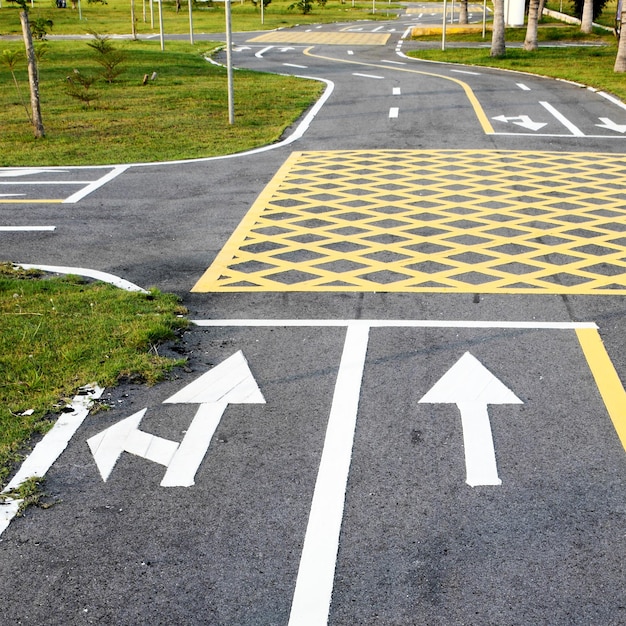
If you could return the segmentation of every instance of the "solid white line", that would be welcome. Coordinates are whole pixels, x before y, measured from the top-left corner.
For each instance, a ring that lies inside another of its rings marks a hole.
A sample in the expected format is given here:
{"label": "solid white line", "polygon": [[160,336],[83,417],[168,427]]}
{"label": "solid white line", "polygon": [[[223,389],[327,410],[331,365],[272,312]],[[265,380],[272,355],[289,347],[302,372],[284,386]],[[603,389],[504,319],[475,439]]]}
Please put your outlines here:
{"label": "solid white line", "polygon": [[195,325],[201,327],[356,327],[379,328],[462,328],[493,329],[563,330],[588,329],[598,329],[597,324],[590,322],[491,321],[439,320],[377,320],[373,319],[355,320],[327,319],[209,319],[199,320],[190,320]]}
{"label": "solid white line", "polygon": [[383,63],[385,63],[399,65],[404,65],[408,64],[406,62],[391,60],[386,60],[384,59],[380,61]]}
{"label": "solid white line", "polygon": [[50,231],[54,231],[56,227],[54,226],[17,226],[13,227],[9,226],[0,226],[0,232],[21,232]]}
{"label": "solid white line", "polygon": [[283,63],[283,66],[292,67],[302,69],[307,69],[308,66],[301,65],[289,63]]}
{"label": "solid white line", "polygon": [[581,137],[585,136],[583,132],[550,104],[550,103],[543,101],[538,102],[571,132],[574,136]]}
{"label": "solid white line", "polygon": [[[96,385],[83,387],[85,393],[75,396],[70,405],[73,411],[61,414],[52,428],[35,447],[32,452],[25,460],[18,471],[2,492],[4,494],[17,489],[28,479],[36,476],[42,478],[67,446],[69,442],[88,414],[93,400],[99,398],[104,390]],[[5,530],[19,509],[22,500],[9,498],[5,501],[0,503],[0,535]]]}
{"label": "solid white line", "polygon": [[127,164],[125,165],[119,165],[114,168],[104,176],[97,180],[92,182],[81,190],[70,196],[63,201],[63,203],[75,203],[82,199],[108,182],[112,180],[125,171],[131,166]]}
{"label": "solid white line", "polygon": [[529,87],[522,83],[516,83],[519,89],[526,91],[530,91],[531,90]]}
{"label": "solid white line", "polygon": [[370,74],[357,73],[353,73],[353,76],[363,77],[367,78],[380,79],[384,79],[384,77],[382,76]]}
{"label": "solid white line", "polygon": [[399,108],[397,107],[391,107],[389,111],[389,118],[392,119],[398,118],[399,114]]}
{"label": "solid white line", "polygon": [[89,277],[115,286],[126,291],[148,293],[146,290],[132,283],[114,275],[96,270],[84,268],[61,266],[56,266],[16,263],[14,264],[25,269],[38,269],[42,271],[67,275],[68,274]]}
{"label": "solid white line", "polygon": [[481,74],[477,72],[462,70],[452,69],[449,71],[456,73],[471,75],[475,75],[477,76],[481,75]]}
{"label": "solid white line", "polygon": [[290,615],[289,626],[326,626],[329,614],[346,490],[351,459],[361,386],[368,341],[368,329],[364,327],[348,327],[332,403],[320,465],[317,478],[307,527]]}

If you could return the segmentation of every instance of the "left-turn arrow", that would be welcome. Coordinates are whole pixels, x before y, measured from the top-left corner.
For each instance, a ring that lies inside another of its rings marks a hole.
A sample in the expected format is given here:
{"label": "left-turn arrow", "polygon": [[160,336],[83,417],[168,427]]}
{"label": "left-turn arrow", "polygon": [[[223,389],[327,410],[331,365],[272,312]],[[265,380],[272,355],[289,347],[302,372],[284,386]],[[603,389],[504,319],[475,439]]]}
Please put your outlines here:
{"label": "left-turn arrow", "polygon": [[103,480],[107,480],[122,452],[127,452],[163,465],[168,466],[179,446],[177,442],[165,439],[139,430],[139,425],[148,408],[144,409],[124,419],[87,440],[90,449]]}

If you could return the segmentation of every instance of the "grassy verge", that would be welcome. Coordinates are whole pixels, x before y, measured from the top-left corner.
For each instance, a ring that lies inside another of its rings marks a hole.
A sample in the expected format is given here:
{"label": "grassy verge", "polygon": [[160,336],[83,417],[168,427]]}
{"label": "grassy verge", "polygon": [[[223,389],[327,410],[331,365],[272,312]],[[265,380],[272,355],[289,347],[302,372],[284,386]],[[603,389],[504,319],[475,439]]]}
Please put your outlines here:
{"label": "grassy verge", "polygon": [[[206,43],[192,47],[187,43],[169,41],[165,52],[161,51],[158,41],[115,41],[114,46],[126,54],[123,74],[112,84],[99,80],[88,89],[95,98],[90,104],[69,96],[67,78],[77,70],[83,75],[95,76],[99,68],[85,42],[75,41],[51,41],[46,44],[47,52],[40,65],[40,95],[46,138],[35,141],[23,104],[7,67],[0,65],[0,166],[73,165],[168,160],[203,157],[232,153],[271,143],[279,139],[284,130],[319,96],[323,87],[320,82],[240,70],[235,73],[235,125],[228,125],[228,100],[226,70],[206,62],[203,55],[212,46]],[[15,70],[22,96],[28,103],[28,87],[25,61]],[[20,42],[4,42],[6,48],[19,49]],[[143,85],[143,77],[157,72],[157,77]]]}
{"label": "grassy verge", "polygon": [[39,279],[31,272],[14,272],[9,264],[0,264],[0,444],[0,484],[5,482],[11,466],[17,462],[33,434],[45,432],[54,422],[51,412],[59,411],[81,385],[94,381],[105,387],[126,379],[154,383],[179,362],[158,355],[158,343],[174,338],[177,330],[186,326],[187,322],[181,315],[185,312],[175,297],[156,292],[149,294],[129,293],[101,283],[86,284],[70,277],[63,279]]}
{"label": "grassy verge", "polygon": [[[613,70],[617,50],[614,36],[598,31],[581,39],[579,28],[574,26],[540,27],[539,34],[540,41],[552,41],[602,44],[598,46],[574,46],[565,48],[553,47],[540,47],[536,52],[526,52],[518,48],[508,48],[504,58],[491,58],[489,48],[449,48],[445,51],[435,50],[409,51],[410,56],[421,59],[490,67],[522,71],[577,82],[609,92],[626,101],[626,82],[623,74],[615,74]],[[507,41],[523,41],[526,29],[507,29],[506,36]],[[451,36],[446,41],[484,42],[479,34]]]}
{"label": "grassy verge", "polygon": [[[329,0],[324,7],[314,2],[312,12],[304,16],[298,9],[288,9],[295,0],[274,0],[265,8],[263,25],[261,21],[260,2],[255,7],[249,0],[243,1],[232,0],[232,31],[266,30],[300,24],[327,23],[371,19],[391,19],[397,12],[399,5],[383,0],[376,3],[377,9],[374,14],[372,1],[360,0],[353,5],[351,0],[344,2]],[[107,4],[82,0],[80,12],[71,8],[71,0],[67,0],[67,9],[56,9],[54,0],[35,0],[35,6],[30,11],[31,19],[38,18],[53,21],[51,35],[82,34],[91,29],[104,34],[130,34],[132,30],[129,0],[107,0]],[[225,31],[224,2],[196,1],[192,3],[194,33],[212,33]],[[181,0],[181,9],[177,13],[175,0],[163,0],[163,21],[165,34],[189,33],[189,17],[187,0]],[[153,12],[150,11],[150,3],[137,0],[135,4],[136,31],[139,36],[159,34],[158,3],[152,2]],[[0,35],[21,34],[20,23],[16,7],[3,0],[0,10]]]}

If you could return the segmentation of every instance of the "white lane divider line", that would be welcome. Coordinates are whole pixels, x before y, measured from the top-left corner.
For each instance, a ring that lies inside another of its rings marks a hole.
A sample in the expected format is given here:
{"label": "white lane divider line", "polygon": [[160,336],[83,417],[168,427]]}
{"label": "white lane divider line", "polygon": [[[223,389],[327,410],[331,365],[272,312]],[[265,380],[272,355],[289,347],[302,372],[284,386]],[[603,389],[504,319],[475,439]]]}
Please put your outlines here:
{"label": "white lane divider line", "polygon": [[362,380],[369,337],[369,326],[348,326],[327,427],[326,435],[309,517],[289,620],[289,626],[326,626],[329,614],[349,470],[350,466]]}
{"label": "white lane divider line", "polygon": [[522,83],[516,83],[517,87],[522,90],[526,91],[530,91],[531,89],[526,85]]}
{"label": "white lane divider line", "polygon": [[391,107],[389,111],[389,117],[390,119],[394,119],[398,118],[399,114],[399,108],[397,107]]}
{"label": "white lane divider line", "polygon": [[0,226],[0,232],[24,232],[47,231],[53,231],[57,228],[54,226]]}
{"label": "white lane divider line", "polygon": [[79,191],[66,198],[63,202],[69,204],[77,202],[112,180],[121,174],[129,168],[129,163],[124,165],[119,165],[114,168],[104,176],[95,181],[92,182]]}
{"label": "white lane divider line", "polygon": [[583,132],[575,125],[549,103],[544,101],[540,101],[539,104],[542,106],[550,113],[570,131],[574,136],[581,137],[585,136]]}
{"label": "white lane divider line", "polygon": [[392,95],[397,96],[401,95],[401,88],[399,87],[394,87],[392,91]]}

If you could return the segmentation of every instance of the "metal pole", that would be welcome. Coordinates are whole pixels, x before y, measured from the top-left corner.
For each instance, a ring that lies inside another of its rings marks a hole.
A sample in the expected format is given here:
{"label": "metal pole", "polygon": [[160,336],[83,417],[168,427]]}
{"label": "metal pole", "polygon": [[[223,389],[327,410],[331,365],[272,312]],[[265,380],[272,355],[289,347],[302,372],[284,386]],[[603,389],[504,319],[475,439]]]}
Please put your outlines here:
{"label": "metal pole", "polygon": [[188,0],[189,6],[189,28],[190,44],[193,45],[194,43],[193,26],[192,5],[192,0]]}
{"label": "metal pole", "polygon": [[163,0],[157,0],[158,6],[159,19],[160,41],[161,51],[165,50],[164,49],[164,41],[163,24],[162,1]]}
{"label": "metal pole", "polygon": [[226,28],[227,61],[228,96],[228,108],[229,124],[234,124],[234,97],[233,78],[232,55],[232,49],[231,14],[231,0],[225,0]]}
{"label": "metal pole", "polygon": [[486,35],[486,0],[483,0],[483,9],[482,30],[482,38],[484,39]]}
{"label": "metal pole", "polygon": [[441,47],[442,51],[445,51],[446,29],[446,22],[447,4],[447,0],[444,0],[443,5],[443,9],[442,32],[442,40]]}

